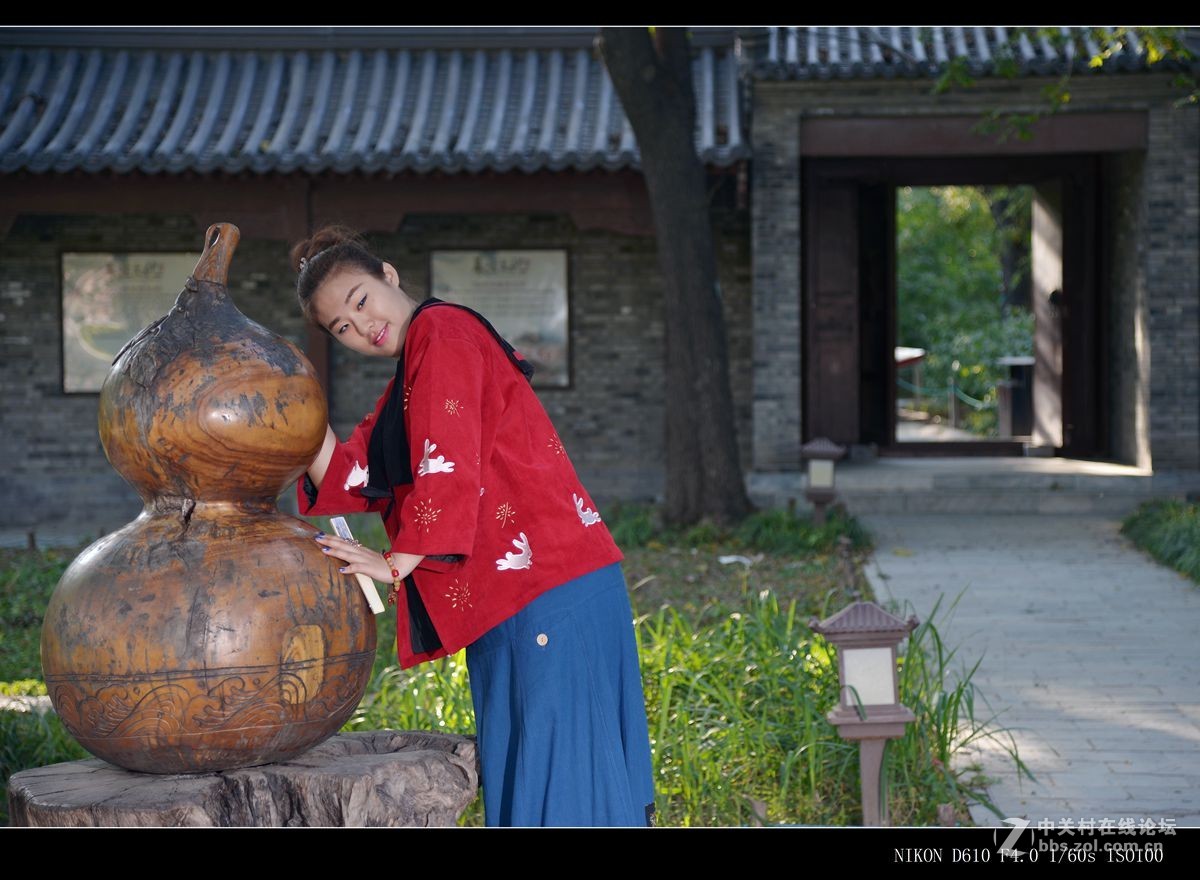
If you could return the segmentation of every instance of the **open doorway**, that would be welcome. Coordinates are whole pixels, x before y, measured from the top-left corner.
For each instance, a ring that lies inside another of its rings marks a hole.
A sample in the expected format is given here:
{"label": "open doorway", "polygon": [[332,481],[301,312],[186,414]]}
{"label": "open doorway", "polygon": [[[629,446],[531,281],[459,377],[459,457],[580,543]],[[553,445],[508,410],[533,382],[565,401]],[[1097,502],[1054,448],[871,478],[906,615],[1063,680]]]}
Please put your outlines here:
{"label": "open doorway", "polygon": [[[1093,155],[929,158],[805,159],[801,230],[803,242],[802,442],[823,436],[843,444],[866,446],[880,455],[1051,455],[1104,458],[1108,431],[1105,289],[1101,286],[1099,163]],[[897,253],[906,246],[898,229],[906,197],[942,220],[923,224],[927,233],[949,239],[921,274],[913,256]],[[996,212],[1013,244],[1007,256],[1000,244]],[[962,227],[974,224],[980,244],[963,244]],[[920,417],[939,431],[919,433]],[[942,292],[936,297],[918,286],[936,284]],[[923,357],[925,365],[919,377],[912,366]],[[945,427],[966,433],[948,438]],[[952,421],[948,399],[957,401]]]}
{"label": "open doorway", "polygon": [[[1035,316],[1032,300],[1032,234],[1035,192],[1031,185],[972,185],[924,186],[900,185],[896,187],[895,441],[903,443],[1014,440],[1032,441],[1034,429]],[[1038,269],[1044,272],[1047,254],[1042,254]]]}

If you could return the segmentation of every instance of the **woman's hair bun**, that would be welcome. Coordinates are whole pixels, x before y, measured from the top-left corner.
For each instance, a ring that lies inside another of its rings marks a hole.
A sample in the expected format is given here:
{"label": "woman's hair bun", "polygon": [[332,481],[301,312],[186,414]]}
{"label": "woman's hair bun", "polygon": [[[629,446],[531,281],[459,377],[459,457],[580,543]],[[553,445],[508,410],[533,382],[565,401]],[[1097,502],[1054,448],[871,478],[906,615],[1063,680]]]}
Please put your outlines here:
{"label": "woman's hair bun", "polygon": [[316,254],[329,248],[346,243],[351,243],[365,250],[367,249],[365,242],[359,233],[350,227],[340,224],[329,224],[319,229],[310,237],[299,242],[292,247],[289,253],[289,261],[294,271],[298,274],[302,268],[301,261],[310,259]]}

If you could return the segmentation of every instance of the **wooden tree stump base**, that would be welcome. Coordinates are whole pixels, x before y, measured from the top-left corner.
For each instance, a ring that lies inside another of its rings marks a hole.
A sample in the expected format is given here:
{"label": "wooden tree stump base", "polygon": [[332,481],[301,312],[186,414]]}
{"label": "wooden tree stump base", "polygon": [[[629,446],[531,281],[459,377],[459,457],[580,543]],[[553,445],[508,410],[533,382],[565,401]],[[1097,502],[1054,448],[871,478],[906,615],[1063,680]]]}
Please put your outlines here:
{"label": "wooden tree stump base", "polygon": [[57,764],[15,773],[9,779],[9,813],[11,826],[419,826],[452,825],[476,796],[479,782],[475,738],[420,731],[381,730],[338,734],[290,761],[213,773],[168,775],[132,772],[95,758]]}

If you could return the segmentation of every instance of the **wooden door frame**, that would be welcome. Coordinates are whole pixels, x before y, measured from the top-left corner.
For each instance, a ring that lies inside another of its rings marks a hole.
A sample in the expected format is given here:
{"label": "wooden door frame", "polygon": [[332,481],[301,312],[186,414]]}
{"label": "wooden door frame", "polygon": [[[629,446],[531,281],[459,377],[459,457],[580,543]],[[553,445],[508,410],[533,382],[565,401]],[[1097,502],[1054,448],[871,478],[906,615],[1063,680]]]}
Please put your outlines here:
{"label": "wooden door frame", "polygon": [[[820,206],[816,197],[823,183],[885,184],[894,192],[896,186],[981,185],[1019,185],[1056,177],[1081,186],[1082,204],[1097,209],[1103,204],[1098,153],[1027,155],[883,157],[801,157],[802,315],[810,297],[811,274]],[[1066,231],[1067,235],[1078,237],[1073,245],[1074,261],[1064,260],[1064,273],[1086,301],[1075,316],[1073,330],[1064,329],[1063,399],[1065,432],[1068,411],[1078,413],[1083,399],[1092,402],[1082,410],[1091,423],[1078,425],[1056,454],[1093,458],[1107,453],[1109,415],[1107,371],[1103,368],[1108,342],[1106,288],[1098,273],[1096,209],[1081,213],[1083,223]],[[878,444],[878,455],[910,456],[929,455],[1022,455],[1022,441],[895,442],[895,357],[888,356],[887,443]],[[887,333],[894,346],[897,303],[895,237],[892,233],[888,250]],[[811,439],[808,388],[810,348],[807,328],[803,342],[801,405],[804,443]],[[1083,352],[1066,352],[1067,334]]]}

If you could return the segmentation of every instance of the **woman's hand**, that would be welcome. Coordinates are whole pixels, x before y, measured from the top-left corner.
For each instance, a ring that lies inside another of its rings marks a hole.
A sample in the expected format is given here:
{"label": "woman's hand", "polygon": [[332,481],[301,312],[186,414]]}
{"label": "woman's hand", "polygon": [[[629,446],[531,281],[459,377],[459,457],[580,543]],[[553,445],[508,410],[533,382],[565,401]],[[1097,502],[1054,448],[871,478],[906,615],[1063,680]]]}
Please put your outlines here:
{"label": "woman's hand", "polygon": [[[348,564],[338,569],[342,572],[348,574],[362,573],[376,581],[387,584],[392,583],[392,570],[381,553],[354,542],[321,532],[314,536],[315,540],[324,546],[324,552],[344,561]],[[392,553],[392,558],[397,565],[401,580],[407,577],[417,566],[424,557],[420,555],[397,553]]]}

